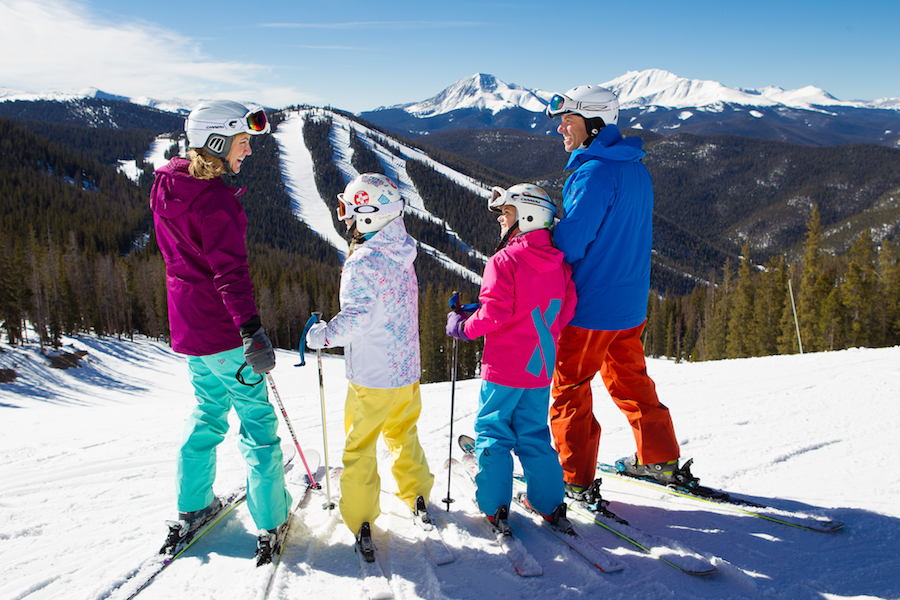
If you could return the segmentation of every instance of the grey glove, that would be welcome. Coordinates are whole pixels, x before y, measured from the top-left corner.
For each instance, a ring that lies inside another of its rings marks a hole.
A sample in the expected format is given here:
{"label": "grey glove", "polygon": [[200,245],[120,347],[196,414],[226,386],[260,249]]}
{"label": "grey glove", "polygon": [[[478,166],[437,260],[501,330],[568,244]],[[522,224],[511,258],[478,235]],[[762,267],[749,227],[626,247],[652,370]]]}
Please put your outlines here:
{"label": "grey glove", "polygon": [[251,336],[243,338],[243,349],[245,361],[252,369],[255,374],[262,374],[271,371],[275,366],[275,355],[273,347],[263,328],[259,327]]}

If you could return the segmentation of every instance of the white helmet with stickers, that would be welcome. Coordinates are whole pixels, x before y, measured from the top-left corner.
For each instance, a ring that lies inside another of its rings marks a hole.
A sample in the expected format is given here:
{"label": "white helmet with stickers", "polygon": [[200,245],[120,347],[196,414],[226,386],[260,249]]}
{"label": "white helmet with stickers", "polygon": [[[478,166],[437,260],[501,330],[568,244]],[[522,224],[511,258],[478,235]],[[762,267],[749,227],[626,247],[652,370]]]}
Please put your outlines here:
{"label": "white helmet with stickers", "polygon": [[503,205],[512,205],[516,208],[519,232],[526,233],[534,230],[551,227],[556,213],[556,207],[544,190],[538,186],[528,183],[521,183],[506,189],[499,187],[492,188],[492,196],[488,202],[489,211],[500,213]]}
{"label": "white helmet with stickers", "polygon": [[357,231],[362,234],[379,231],[391,221],[402,214],[406,201],[401,197],[399,189],[393,181],[385,175],[374,173],[365,173],[359,175],[347,184],[343,193],[337,195],[341,205],[337,208],[338,216],[341,220],[355,219]]}
{"label": "white helmet with stickers", "polygon": [[609,89],[596,85],[581,85],[571,89],[564,94],[557,94],[552,97],[546,109],[547,116],[551,118],[569,113],[577,114],[583,117],[586,121],[598,118],[602,119],[603,125],[617,125],[619,110],[619,103],[616,94]]}
{"label": "white helmet with stickers", "polygon": [[185,125],[189,148],[203,150],[215,158],[225,159],[231,148],[233,136],[243,132],[253,135],[260,135],[270,132],[270,125],[263,109],[250,109],[239,103],[226,100],[213,100],[200,103],[192,110],[186,120]]}

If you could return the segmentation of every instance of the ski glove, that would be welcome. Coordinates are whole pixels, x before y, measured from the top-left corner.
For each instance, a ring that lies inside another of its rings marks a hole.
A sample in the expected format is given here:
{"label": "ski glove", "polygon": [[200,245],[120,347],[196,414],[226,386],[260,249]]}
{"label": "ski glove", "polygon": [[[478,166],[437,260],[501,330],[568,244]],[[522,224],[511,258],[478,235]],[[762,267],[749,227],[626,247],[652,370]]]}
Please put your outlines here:
{"label": "ski glove", "polygon": [[252,369],[255,374],[262,374],[271,371],[275,366],[275,355],[273,347],[263,328],[259,327],[252,335],[245,336],[243,342],[243,349],[245,361]]}
{"label": "ski glove", "polygon": [[462,314],[452,311],[447,314],[446,334],[451,337],[464,341],[471,341],[466,335],[464,331],[464,322],[472,315]]}
{"label": "ski glove", "polygon": [[309,330],[306,337],[306,344],[307,348],[315,350],[321,349],[329,347],[326,337],[326,330],[327,324],[321,321],[312,325]]}

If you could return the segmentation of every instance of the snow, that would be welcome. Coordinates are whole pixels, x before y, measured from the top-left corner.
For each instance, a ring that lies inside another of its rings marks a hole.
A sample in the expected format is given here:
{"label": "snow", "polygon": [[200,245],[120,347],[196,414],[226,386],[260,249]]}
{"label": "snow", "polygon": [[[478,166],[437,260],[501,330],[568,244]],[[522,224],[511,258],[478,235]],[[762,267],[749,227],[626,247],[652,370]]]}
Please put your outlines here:
{"label": "snow", "polygon": [[[329,139],[333,149],[333,159],[345,182],[349,182],[359,174],[352,164],[352,150],[350,146],[350,133],[351,127],[366,146],[376,154],[387,176],[398,184],[402,196],[407,202],[407,213],[414,213],[416,217],[434,222],[443,226],[447,235],[467,248],[471,248],[447,223],[429,212],[406,169],[407,160],[413,159],[424,163],[458,185],[488,199],[490,192],[485,185],[432,159],[422,152],[390,139],[375,131],[327,109],[301,109],[287,112],[285,119],[274,134],[281,151],[282,173],[288,195],[291,197],[295,216],[321,237],[334,246],[345,257],[350,250],[344,236],[336,230],[327,205],[319,194],[315,182],[312,156],[305,144],[302,132],[304,119],[332,119],[332,128]],[[445,254],[425,244],[419,243],[419,249],[435,258],[446,268],[479,285],[482,276],[452,260]],[[400,151],[402,158],[387,149],[387,144]],[[473,250],[479,259],[486,263],[487,257]]]}
{"label": "snow", "polygon": [[[707,483],[783,508],[803,508],[847,523],[842,532],[814,534],[604,478],[603,491],[613,510],[647,532],[678,540],[716,563],[720,572],[709,578],[695,579],[629,547],[600,528],[583,525],[583,534],[619,555],[627,566],[621,574],[603,575],[516,513],[511,521],[524,543],[545,569],[542,577],[520,578],[480,525],[474,508],[454,490],[450,513],[440,501],[447,493],[446,460],[450,446],[451,384],[422,385],[423,411],[417,428],[435,479],[431,502],[455,561],[439,567],[430,562],[395,492],[386,450],[379,444],[383,515],[375,522],[375,533],[396,598],[453,599],[511,598],[776,599],[900,598],[897,558],[900,552],[900,486],[895,469],[900,425],[900,347],[696,363],[649,359],[647,367],[674,419],[683,456],[695,458],[694,472]],[[164,519],[174,518],[175,455],[184,421],[194,403],[185,362],[165,345],[142,337],[132,341],[86,336],[65,340],[64,351],[87,350],[79,369],[50,369],[34,343],[16,347],[0,343],[0,369],[15,369],[19,377],[0,386],[0,598],[90,600],[107,597],[141,562],[156,551],[165,535]],[[350,600],[364,597],[350,532],[335,511],[329,516],[323,489],[298,513],[270,597]],[[202,599],[253,598],[255,529],[243,505],[142,591],[140,599]],[[317,367],[313,355],[298,369],[296,352],[279,351],[273,376],[302,448],[324,454]],[[341,357],[322,357],[330,466],[340,465],[343,441],[344,365]],[[595,381],[596,417],[605,426],[599,458],[609,462],[634,451],[629,425]],[[236,447],[237,420],[219,450],[216,490],[222,494],[242,481],[245,467]],[[453,406],[453,435],[472,433],[479,381],[457,381]],[[281,438],[290,445],[290,435],[282,422]]]}
{"label": "snow", "polygon": [[[492,75],[477,73],[469,77],[461,79],[433,97],[421,102],[397,105],[388,108],[401,109],[417,117],[424,118],[436,116],[461,109],[474,109],[489,110],[495,114],[501,110],[516,107],[520,107],[533,112],[543,112],[546,105],[553,94],[524,88],[515,84],[506,84]],[[375,110],[385,110],[384,106]]]}

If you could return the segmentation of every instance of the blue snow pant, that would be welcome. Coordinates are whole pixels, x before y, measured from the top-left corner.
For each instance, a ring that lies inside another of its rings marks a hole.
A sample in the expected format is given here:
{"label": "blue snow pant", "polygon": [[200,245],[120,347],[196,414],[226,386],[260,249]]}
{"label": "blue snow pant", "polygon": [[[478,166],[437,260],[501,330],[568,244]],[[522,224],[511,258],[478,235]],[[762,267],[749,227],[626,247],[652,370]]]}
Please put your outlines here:
{"label": "blue snow pant", "polygon": [[[223,440],[228,428],[228,416],[232,405],[241,421],[239,448],[247,464],[247,505],[257,528],[267,530],[276,528],[286,520],[291,503],[291,497],[285,486],[285,475],[276,414],[267,397],[267,389],[265,380],[252,387],[239,383],[235,376],[244,361],[242,347],[232,350],[205,356],[189,356],[187,360],[198,404],[185,425],[183,440],[178,457],[177,483],[178,507],[179,512],[197,511],[207,506],[214,500],[213,485],[216,474],[216,448]],[[248,382],[259,380],[259,376],[249,372]]]}
{"label": "blue snow pant", "polygon": [[501,505],[509,506],[512,498],[513,476],[513,462],[511,451],[515,451],[523,468],[527,486],[527,496],[530,504],[543,514],[550,514],[564,499],[563,472],[556,452],[551,444],[548,422],[548,411],[550,399],[550,386],[532,389],[511,388],[483,380],[475,424],[476,438],[476,454],[479,470],[476,476],[476,497],[479,509],[492,516]]}

